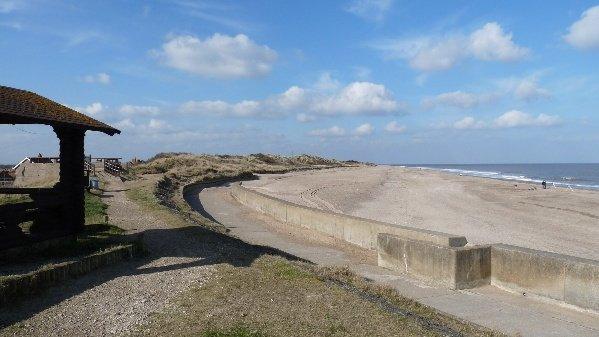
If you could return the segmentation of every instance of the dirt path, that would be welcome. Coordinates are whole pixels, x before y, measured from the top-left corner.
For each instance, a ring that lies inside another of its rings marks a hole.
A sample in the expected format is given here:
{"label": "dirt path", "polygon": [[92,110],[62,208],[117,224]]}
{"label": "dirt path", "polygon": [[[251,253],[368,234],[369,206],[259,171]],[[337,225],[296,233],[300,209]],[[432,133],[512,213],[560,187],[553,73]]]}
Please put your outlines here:
{"label": "dirt path", "polygon": [[146,322],[152,312],[162,311],[178,294],[192,286],[202,284],[211,274],[211,265],[215,260],[216,249],[207,249],[206,243],[200,240],[200,235],[195,235],[194,228],[173,228],[168,224],[144,212],[124,195],[127,187],[118,180],[112,178],[103,199],[110,205],[108,212],[111,222],[127,230],[144,232],[144,242],[150,253],[147,257],[105,268],[69,282],[63,286],[54,287],[40,297],[20,302],[16,307],[0,309],[0,326],[13,325],[1,331],[0,335],[23,336],[111,336],[120,335],[132,329],[135,325]]}

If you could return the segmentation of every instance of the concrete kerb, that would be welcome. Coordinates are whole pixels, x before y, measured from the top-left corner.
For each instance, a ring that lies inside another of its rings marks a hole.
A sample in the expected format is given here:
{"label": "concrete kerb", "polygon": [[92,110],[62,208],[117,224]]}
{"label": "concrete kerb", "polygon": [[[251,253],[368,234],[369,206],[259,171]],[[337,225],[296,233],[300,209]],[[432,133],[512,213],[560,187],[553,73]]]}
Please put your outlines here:
{"label": "concrete kerb", "polygon": [[99,268],[117,263],[124,260],[129,260],[143,253],[144,251],[141,234],[134,242],[111,248],[104,251],[83,257],[78,260],[51,265],[33,272],[21,275],[7,277],[0,282],[0,306],[7,305],[21,298],[29,296],[71,278],[75,278],[88,273]]}
{"label": "concrete kerb", "polygon": [[275,198],[259,192],[245,188],[239,182],[232,186],[232,196],[241,203],[253,209],[272,216],[281,221],[321,232],[374,251],[377,247],[377,234],[382,232],[395,234],[421,241],[429,242],[445,246],[460,247],[467,245],[466,237],[444,233],[396,225],[307,207]]}

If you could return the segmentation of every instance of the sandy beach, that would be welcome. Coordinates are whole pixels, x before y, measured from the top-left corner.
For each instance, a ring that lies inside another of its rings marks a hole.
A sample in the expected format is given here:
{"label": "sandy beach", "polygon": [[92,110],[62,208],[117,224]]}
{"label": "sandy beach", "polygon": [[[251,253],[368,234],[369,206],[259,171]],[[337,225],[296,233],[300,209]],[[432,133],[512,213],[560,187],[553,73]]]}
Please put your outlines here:
{"label": "sandy beach", "polygon": [[503,243],[599,260],[599,192],[594,191],[553,188],[542,190],[539,186],[523,183],[463,176],[437,171],[387,166],[345,168],[261,176],[259,180],[245,183],[245,185],[273,196],[304,205],[387,222],[466,236],[470,244]]}

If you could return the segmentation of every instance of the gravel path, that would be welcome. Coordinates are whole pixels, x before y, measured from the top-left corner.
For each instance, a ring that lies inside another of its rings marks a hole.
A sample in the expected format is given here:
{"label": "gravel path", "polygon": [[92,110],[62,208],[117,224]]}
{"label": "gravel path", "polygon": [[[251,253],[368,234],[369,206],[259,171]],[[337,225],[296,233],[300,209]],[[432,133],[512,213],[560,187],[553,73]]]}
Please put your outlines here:
{"label": "gravel path", "polygon": [[108,211],[111,222],[125,229],[144,232],[144,242],[149,252],[148,256],[102,269],[48,290],[38,297],[20,302],[16,306],[0,309],[0,327],[6,327],[0,332],[0,336],[113,336],[124,334],[139,324],[147,321],[150,314],[164,310],[178,294],[192,286],[201,284],[209,278],[213,271],[212,263],[219,262],[218,250],[202,239],[201,230],[197,227],[174,228],[154,217],[141,211],[139,207],[125,196],[126,186],[119,180],[111,179],[107,192],[104,199],[110,206]]}

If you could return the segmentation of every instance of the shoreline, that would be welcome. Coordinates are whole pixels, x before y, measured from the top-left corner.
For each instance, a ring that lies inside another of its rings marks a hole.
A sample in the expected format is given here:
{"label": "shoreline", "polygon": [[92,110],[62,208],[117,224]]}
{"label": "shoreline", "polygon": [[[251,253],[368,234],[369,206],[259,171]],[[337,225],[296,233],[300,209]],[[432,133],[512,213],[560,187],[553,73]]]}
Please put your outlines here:
{"label": "shoreline", "polygon": [[[466,176],[497,180],[509,182],[515,182],[541,185],[543,179],[531,177],[516,173],[509,174],[500,172],[475,170],[473,167],[472,170],[464,169],[450,168],[450,166],[483,166],[520,165],[530,165],[528,164],[446,164],[448,165],[438,164],[429,164],[430,166],[423,164],[413,165],[409,164],[405,165],[399,164],[382,164],[379,166],[387,166],[427,170],[443,172],[460,176]],[[546,179],[547,187],[557,188],[582,190],[599,191],[599,184],[590,184],[568,183],[566,178],[573,179],[568,177],[562,177],[562,181],[557,181]],[[599,165],[592,163],[584,164],[529,164],[532,165]],[[432,167],[432,165],[436,165],[439,167]]]}

